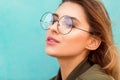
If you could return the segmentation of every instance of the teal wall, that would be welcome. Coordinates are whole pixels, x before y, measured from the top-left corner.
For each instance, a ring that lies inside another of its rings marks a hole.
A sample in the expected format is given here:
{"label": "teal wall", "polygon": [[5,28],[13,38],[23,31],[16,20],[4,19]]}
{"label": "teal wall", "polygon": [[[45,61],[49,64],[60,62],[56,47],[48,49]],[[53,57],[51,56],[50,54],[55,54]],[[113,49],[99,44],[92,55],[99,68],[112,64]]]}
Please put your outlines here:
{"label": "teal wall", "polygon": [[[44,51],[45,45],[45,33],[40,27],[40,25],[39,20],[42,14],[47,11],[55,11],[55,10],[61,1],[59,0],[13,0],[0,0],[0,80],[49,80],[49,78],[55,75],[58,69],[58,65],[56,59],[51,57],[47,56]],[[113,23],[113,28],[114,38],[117,45],[120,45],[120,21],[119,23],[120,15],[120,4],[119,6],[120,0],[103,0],[104,3],[107,8]]]}

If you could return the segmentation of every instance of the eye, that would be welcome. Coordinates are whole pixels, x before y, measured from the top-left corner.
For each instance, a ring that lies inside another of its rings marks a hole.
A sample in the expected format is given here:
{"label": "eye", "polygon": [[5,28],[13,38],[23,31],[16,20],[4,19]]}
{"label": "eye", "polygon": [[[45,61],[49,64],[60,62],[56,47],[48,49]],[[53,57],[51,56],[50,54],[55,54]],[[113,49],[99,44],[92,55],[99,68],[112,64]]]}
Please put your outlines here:
{"label": "eye", "polygon": [[73,25],[72,19],[68,16],[65,16],[63,22],[65,26],[72,27]]}
{"label": "eye", "polygon": [[52,25],[57,21],[53,18],[53,20],[51,22]]}
{"label": "eye", "polygon": [[58,22],[58,17],[54,14],[53,13],[53,18],[51,22],[53,25],[57,20]]}
{"label": "eye", "polygon": [[75,25],[73,23],[72,28],[75,28]]}
{"label": "eye", "polygon": [[74,29],[76,26],[80,26],[79,22],[73,19],[72,18],[73,25],[72,25]]}

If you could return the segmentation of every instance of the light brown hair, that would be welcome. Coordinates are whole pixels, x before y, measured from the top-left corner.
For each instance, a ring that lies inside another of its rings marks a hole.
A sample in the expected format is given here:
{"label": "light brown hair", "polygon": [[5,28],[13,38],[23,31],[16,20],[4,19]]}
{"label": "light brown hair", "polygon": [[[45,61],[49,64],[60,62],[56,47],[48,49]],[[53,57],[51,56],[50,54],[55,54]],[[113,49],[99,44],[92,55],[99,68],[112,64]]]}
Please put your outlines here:
{"label": "light brown hair", "polygon": [[118,54],[119,54],[116,46],[115,46],[112,33],[111,22],[107,12],[103,4],[98,0],[63,0],[63,2],[61,3],[67,2],[67,1],[75,3],[83,7],[84,10],[86,14],[88,23],[90,26],[90,31],[92,32],[92,36],[100,38],[102,42],[101,43],[101,44],[98,49],[94,50],[95,51],[90,51],[90,53],[88,57],[89,57],[89,60],[97,64],[99,64],[106,73],[116,80],[119,80],[120,79],[119,62]]}

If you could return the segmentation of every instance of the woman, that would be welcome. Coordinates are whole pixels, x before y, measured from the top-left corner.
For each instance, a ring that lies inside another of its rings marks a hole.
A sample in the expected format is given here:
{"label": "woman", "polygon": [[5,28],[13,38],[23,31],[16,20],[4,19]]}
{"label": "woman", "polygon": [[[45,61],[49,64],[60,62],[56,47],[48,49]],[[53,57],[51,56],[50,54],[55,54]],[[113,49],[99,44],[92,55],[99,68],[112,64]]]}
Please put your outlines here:
{"label": "woman", "polygon": [[60,65],[60,68],[58,74],[53,78],[50,80],[111,80],[115,79],[116,80],[120,80],[119,75],[119,67],[118,58],[117,54],[118,54],[117,50],[114,44],[111,28],[111,24],[110,19],[102,3],[98,0],[63,0],[61,4],[58,8],[55,13],[45,13],[42,17],[40,21],[43,28],[47,30],[46,39],[46,53],[51,56],[56,57]]}

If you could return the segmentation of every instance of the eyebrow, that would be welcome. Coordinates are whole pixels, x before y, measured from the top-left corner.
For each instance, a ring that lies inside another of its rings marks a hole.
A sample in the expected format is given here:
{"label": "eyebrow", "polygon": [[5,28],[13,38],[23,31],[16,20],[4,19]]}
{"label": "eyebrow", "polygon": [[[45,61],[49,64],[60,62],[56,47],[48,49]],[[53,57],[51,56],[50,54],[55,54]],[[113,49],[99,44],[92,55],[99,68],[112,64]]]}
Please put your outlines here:
{"label": "eyebrow", "polygon": [[74,22],[81,23],[77,18],[74,17],[70,17],[74,20],[76,21]]}
{"label": "eyebrow", "polygon": [[[70,16],[72,19],[78,22],[80,22],[77,18],[73,17]],[[57,13],[53,13],[53,15],[57,16],[59,19],[59,15]],[[66,15],[68,16],[70,15]]]}
{"label": "eyebrow", "polygon": [[59,17],[59,15],[55,13],[52,14],[56,16]]}

